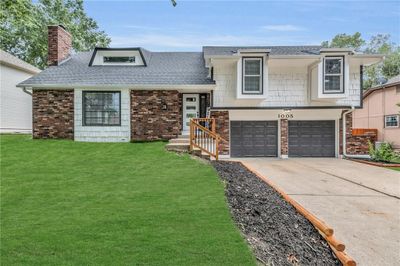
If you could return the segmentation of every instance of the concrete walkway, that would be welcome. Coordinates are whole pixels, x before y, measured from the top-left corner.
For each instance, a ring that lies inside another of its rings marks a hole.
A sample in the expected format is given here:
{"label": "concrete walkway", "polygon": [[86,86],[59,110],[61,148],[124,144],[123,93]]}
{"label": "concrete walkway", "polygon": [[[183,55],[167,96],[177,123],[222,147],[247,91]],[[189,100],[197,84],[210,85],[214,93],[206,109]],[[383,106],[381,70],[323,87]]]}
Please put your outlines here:
{"label": "concrete walkway", "polygon": [[247,158],[240,160],[268,178],[303,206],[333,228],[336,238],[345,243],[347,253],[360,265],[400,265],[400,172],[340,159],[311,158],[287,159]]}

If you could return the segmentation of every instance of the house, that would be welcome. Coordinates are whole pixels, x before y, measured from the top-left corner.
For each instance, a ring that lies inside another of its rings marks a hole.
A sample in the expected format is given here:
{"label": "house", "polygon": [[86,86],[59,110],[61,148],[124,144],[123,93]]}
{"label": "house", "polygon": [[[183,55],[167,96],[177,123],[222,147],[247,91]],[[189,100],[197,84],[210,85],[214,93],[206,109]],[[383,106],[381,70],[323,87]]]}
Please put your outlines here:
{"label": "house", "polygon": [[25,92],[20,88],[15,87],[17,84],[40,72],[40,69],[33,66],[0,49],[0,109],[0,133],[30,133],[32,130],[32,98],[29,92]]}
{"label": "house", "polygon": [[97,48],[92,51],[71,55],[71,35],[61,26],[49,26],[49,67],[39,74],[19,84],[18,86],[33,89],[33,138],[65,138],[80,141],[125,141],[171,139],[190,132],[191,118],[209,116],[215,119],[215,130],[225,142],[217,147],[222,155],[234,157],[256,156],[287,157],[334,157],[340,155],[341,134],[342,114],[361,107],[363,65],[373,64],[382,60],[382,56],[360,54],[348,49],[335,49],[312,46],[220,47],[207,46],[200,52],[154,52],[141,48]]}
{"label": "house", "polygon": [[363,108],[355,110],[353,114],[353,126],[360,128],[372,128],[377,129],[378,134],[376,139],[380,142],[386,142],[391,143],[395,149],[400,149],[400,121],[399,123],[400,107],[397,105],[400,104],[400,75],[388,80],[385,84],[383,84],[366,90],[363,95]]}

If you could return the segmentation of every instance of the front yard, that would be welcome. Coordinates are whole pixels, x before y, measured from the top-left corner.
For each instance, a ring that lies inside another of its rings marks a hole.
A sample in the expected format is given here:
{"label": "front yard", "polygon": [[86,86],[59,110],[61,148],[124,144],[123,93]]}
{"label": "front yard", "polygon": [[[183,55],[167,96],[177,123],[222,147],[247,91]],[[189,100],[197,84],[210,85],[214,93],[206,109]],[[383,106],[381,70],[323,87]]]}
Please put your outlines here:
{"label": "front yard", "polygon": [[254,257],[231,219],[224,195],[224,189],[214,169],[188,157],[165,152],[163,143],[118,144],[84,143],[56,140],[31,140],[29,136],[1,135],[1,264],[6,265],[149,265],[255,265]]}

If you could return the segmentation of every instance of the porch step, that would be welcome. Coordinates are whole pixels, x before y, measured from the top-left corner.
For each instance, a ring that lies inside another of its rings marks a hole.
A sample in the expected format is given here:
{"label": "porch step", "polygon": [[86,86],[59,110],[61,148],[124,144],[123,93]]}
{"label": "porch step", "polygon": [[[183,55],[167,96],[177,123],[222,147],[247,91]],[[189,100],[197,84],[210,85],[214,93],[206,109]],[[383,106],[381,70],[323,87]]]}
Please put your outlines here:
{"label": "porch step", "polygon": [[178,135],[178,137],[176,138],[181,139],[189,139],[189,135]]}
{"label": "porch step", "polygon": [[190,144],[189,139],[190,138],[177,138],[175,139],[171,139],[170,138],[169,143],[184,143],[189,145]]}
{"label": "porch step", "polygon": [[188,152],[190,148],[190,147],[189,143],[169,143],[165,146],[168,151],[184,152]]}

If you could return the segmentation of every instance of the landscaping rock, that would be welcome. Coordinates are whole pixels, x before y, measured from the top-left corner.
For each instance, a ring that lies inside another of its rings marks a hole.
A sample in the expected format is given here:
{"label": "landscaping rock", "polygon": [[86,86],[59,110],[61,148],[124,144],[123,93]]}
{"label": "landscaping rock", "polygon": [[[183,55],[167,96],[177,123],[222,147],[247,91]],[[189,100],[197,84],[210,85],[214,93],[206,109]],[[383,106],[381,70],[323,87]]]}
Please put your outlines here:
{"label": "landscaping rock", "polygon": [[326,242],[310,222],[305,217],[298,213],[294,207],[283,199],[280,194],[260,179],[241,164],[236,162],[214,161],[212,163],[221,178],[226,184],[225,192],[232,215],[237,225],[244,235],[251,246],[257,259],[262,263],[268,265],[341,265]]}

